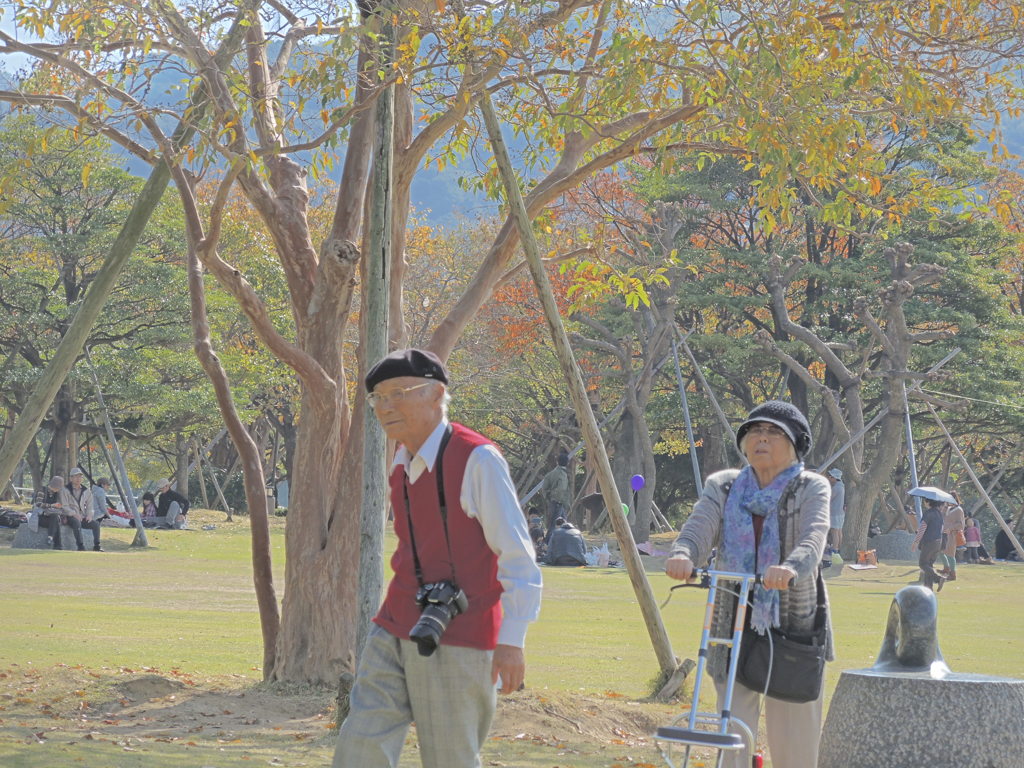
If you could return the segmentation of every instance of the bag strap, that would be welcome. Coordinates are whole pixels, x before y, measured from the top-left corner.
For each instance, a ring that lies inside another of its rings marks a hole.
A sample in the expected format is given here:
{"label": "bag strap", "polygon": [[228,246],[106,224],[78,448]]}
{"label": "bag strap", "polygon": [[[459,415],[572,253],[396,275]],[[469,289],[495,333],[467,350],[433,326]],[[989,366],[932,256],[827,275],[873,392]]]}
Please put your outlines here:
{"label": "bag strap", "polygon": [[[453,432],[450,422],[441,438],[435,463],[435,469],[440,516],[442,520],[452,575],[452,582],[457,584],[454,561],[452,554],[447,522],[447,509],[445,497],[443,474],[443,455]],[[424,587],[423,573],[416,545],[408,489],[408,474],[403,470],[403,493],[416,579],[420,587]]]}
{"label": "bag strap", "polygon": [[815,633],[824,632],[825,628],[827,615],[826,606],[826,597],[824,580],[820,566],[817,568],[816,583],[817,599],[814,626]]}

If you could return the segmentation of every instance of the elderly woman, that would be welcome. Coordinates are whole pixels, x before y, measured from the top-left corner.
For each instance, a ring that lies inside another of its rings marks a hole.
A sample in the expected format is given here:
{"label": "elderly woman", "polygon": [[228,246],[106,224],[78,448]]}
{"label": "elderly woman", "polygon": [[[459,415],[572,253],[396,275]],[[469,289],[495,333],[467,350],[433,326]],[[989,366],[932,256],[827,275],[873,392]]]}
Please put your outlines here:
{"label": "elderly woman", "polygon": [[[753,630],[763,635],[773,626],[790,635],[812,635],[816,612],[818,572],[829,527],[830,486],[824,476],[804,470],[803,458],[811,446],[810,427],[804,415],[790,403],[772,400],[754,408],[737,431],[737,443],[750,465],[741,470],[725,470],[709,476],[703,493],[681,530],[665,568],[670,578],[686,581],[693,576],[695,563],[705,563],[713,547],[718,546],[717,569],[760,574],[764,585],[755,586],[748,619]],[[807,768],[817,765],[823,697],[807,703],[793,703],[765,697],[767,740],[774,768]],[[733,692],[731,715],[746,724],[756,736],[763,695],[737,682]],[[716,599],[712,629],[715,636],[730,636],[735,616],[736,598],[721,590]],[[727,675],[728,649],[717,644],[710,649],[707,667],[722,698]],[[741,751],[724,757],[724,768],[746,768],[752,759]],[[827,660],[833,658],[830,624],[827,620]]]}

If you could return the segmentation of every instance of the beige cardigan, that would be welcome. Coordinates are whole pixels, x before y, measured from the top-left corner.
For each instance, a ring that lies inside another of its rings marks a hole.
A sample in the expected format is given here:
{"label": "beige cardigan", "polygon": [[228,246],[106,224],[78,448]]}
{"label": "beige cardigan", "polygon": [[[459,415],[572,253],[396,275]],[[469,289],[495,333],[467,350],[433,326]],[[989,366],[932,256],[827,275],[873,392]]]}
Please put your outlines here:
{"label": "beige cardigan", "polygon": [[[831,490],[827,480],[816,473],[804,471],[790,483],[781,495],[778,506],[781,564],[796,570],[797,576],[788,589],[780,593],[780,627],[783,632],[808,635],[812,631],[817,599],[816,583],[830,522],[829,509]],[[719,545],[726,497],[740,470],[731,469],[718,472],[708,477],[703,493],[682,528],[673,546],[672,555],[685,555],[698,567],[707,562],[713,548]],[[735,615],[737,598],[721,590],[716,597],[711,630],[713,636],[731,636]],[[728,650],[725,646],[715,645],[709,650],[708,671],[716,681],[723,682],[727,674]],[[827,660],[834,660],[834,650],[826,591]]]}

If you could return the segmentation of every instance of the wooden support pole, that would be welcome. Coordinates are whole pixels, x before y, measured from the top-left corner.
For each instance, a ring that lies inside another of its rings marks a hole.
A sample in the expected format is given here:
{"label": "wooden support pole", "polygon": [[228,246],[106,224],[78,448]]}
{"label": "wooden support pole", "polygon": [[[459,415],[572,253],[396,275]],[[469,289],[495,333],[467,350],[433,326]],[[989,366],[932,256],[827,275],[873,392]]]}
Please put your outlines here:
{"label": "wooden support pole", "polygon": [[572,351],[540,254],[532,226],[489,93],[485,86],[478,91],[481,109],[497,165],[501,175],[508,205],[518,229],[529,269],[533,277],[551,334],[556,354],[563,372],[589,455],[594,461],[600,485],[620,547],[622,558],[638,601],[661,670],[668,677],[676,671],[678,665],[630,529],[621,511],[622,503],[599,428],[588,398],[583,378]]}
{"label": "wooden support pole", "polygon": [[[364,262],[362,335],[364,363],[368,368],[388,353],[390,330],[390,307],[393,211],[394,85],[382,87],[375,104],[367,251]],[[368,402],[363,410],[362,503],[360,518],[358,617],[356,628],[356,652],[360,653],[372,621],[380,606],[385,586],[384,541],[389,494],[389,466],[387,460],[387,437]],[[392,15],[394,6],[388,1],[375,6],[374,15],[378,34],[377,38],[378,70],[389,78],[396,53],[396,32]]]}
{"label": "wooden support pole", "polygon": [[1022,561],[1024,559],[1024,548],[1014,533],[1006,523],[963,454],[959,449],[952,437],[930,403],[924,403],[945,436],[952,450],[956,455],[969,475],[973,483],[992,513],[1001,529],[1006,533]]}
{"label": "wooden support pole", "polygon": [[[119,472],[115,474],[114,480],[125,507],[125,511],[131,513],[137,529],[131,546],[148,547],[148,538],[144,528],[128,475],[106,407],[97,373],[88,348],[84,348],[84,353],[94,384],[98,404],[103,417],[103,422],[107,438],[110,443]],[[106,448],[101,439],[100,442],[106,456]],[[94,418],[94,425],[99,426],[98,421]],[[108,455],[108,463],[113,464]]]}
{"label": "wooden support pole", "polygon": [[193,439],[193,448],[196,458],[193,466],[197,471],[201,497],[204,509],[210,509],[209,497],[203,469],[201,447],[197,439]]}
{"label": "wooden support pole", "polygon": [[211,480],[217,493],[218,497],[227,517],[227,521],[233,521],[233,512],[224,495],[221,485],[217,479],[215,469],[204,456],[204,460],[211,469]]}

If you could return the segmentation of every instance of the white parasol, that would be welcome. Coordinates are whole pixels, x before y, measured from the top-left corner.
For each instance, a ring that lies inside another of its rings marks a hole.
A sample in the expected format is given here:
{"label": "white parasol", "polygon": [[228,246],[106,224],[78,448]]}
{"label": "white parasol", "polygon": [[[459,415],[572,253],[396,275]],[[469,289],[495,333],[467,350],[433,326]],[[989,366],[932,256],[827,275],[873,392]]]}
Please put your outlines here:
{"label": "white parasol", "polygon": [[917,496],[926,499],[953,504],[957,503],[955,498],[947,492],[939,488],[931,486],[918,486],[908,491],[908,495],[913,496]]}

